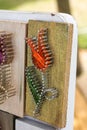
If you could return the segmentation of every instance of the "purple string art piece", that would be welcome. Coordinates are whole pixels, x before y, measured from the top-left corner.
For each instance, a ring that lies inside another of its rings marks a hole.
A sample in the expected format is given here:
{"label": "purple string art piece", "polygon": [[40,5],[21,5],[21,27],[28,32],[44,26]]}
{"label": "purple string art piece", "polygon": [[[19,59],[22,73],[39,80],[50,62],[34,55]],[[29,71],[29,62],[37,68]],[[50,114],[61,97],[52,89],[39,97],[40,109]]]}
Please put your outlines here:
{"label": "purple string art piece", "polygon": [[0,64],[3,64],[5,62],[6,56],[6,51],[5,53],[6,50],[5,43],[4,39],[5,40],[4,36],[3,34],[0,38]]}
{"label": "purple string art piece", "polygon": [[12,43],[11,38],[12,40],[12,34],[4,31],[1,31],[0,34],[0,104],[4,103],[6,100],[12,96],[14,96],[16,93],[16,91],[15,86],[14,88],[12,81],[11,83],[12,77],[12,71],[11,73],[12,67],[12,61],[14,57],[14,55]]}

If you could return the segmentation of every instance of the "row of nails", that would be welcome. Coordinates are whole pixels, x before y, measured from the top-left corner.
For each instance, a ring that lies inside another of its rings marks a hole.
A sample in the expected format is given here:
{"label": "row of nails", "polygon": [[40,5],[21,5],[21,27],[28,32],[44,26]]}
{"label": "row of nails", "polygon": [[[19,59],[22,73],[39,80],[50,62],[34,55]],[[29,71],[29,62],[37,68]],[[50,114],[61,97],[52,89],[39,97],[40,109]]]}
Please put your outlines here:
{"label": "row of nails", "polygon": [[40,52],[42,56],[43,54],[43,58],[45,59],[45,65],[43,69],[42,67],[43,70],[51,66],[52,66],[53,62],[53,58],[52,51],[51,51],[48,43],[47,42],[48,39],[47,38],[48,29],[43,29],[38,32],[38,37],[36,38],[37,37],[27,39],[27,41],[34,49],[35,50],[40,54]]}
{"label": "row of nails", "polygon": [[43,31],[43,29],[39,31],[39,36],[38,36],[41,47],[41,50],[44,55],[45,59],[45,64],[47,65],[51,65],[53,62],[52,52],[51,51],[48,43],[46,42],[48,39],[47,40],[48,36],[47,38],[48,29],[44,29]]}
{"label": "row of nails", "polygon": [[11,33],[7,33],[3,31],[4,32],[0,32],[0,64],[2,65],[6,63],[7,62],[8,63],[12,61],[13,56],[14,52],[13,54],[13,49],[11,44],[11,40],[12,34]]}
{"label": "row of nails", "polygon": [[[43,103],[40,103],[44,101],[44,95],[42,91],[42,87],[43,87],[41,83],[40,82],[40,81],[37,77],[35,68],[34,67],[34,66],[30,67],[27,67],[26,71],[26,75],[29,86],[30,89],[36,104],[36,106],[39,106],[35,108],[34,114],[35,116],[35,114],[40,112],[41,104]],[[32,76],[33,74],[33,78]]]}
{"label": "row of nails", "polygon": [[[16,93],[16,89],[11,86],[10,89],[9,89],[5,91],[0,91],[0,104],[4,103],[6,100],[7,99],[15,95]],[[1,90],[1,86],[0,88]]]}
{"label": "row of nails", "polygon": [[[46,88],[44,85],[44,83],[43,85],[44,81],[44,77],[42,74],[42,81],[43,79],[42,83],[43,81],[42,85],[41,82],[39,85],[38,82],[40,81],[36,82],[37,78],[38,77],[35,77],[39,75],[36,75],[36,72],[34,66],[29,66],[31,67],[27,67],[26,71],[26,75],[29,85],[29,87],[32,93],[34,99],[36,103],[36,105],[35,109],[33,113],[34,116],[37,116],[41,111],[42,105],[45,99],[50,100],[51,100],[57,97],[58,96],[58,92],[56,88]],[[45,95],[49,92],[50,94],[51,92],[51,96],[50,97]],[[32,76],[33,75],[35,76]]]}
{"label": "row of nails", "polygon": [[2,102],[3,104],[5,100],[14,95],[15,95],[16,89],[12,87],[14,86],[11,85],[11,75],[12,77],[11,72],[11,67],[10,65],[12,64],[10,64],[12,61],[14,53],[13,51],[12,42],[12,34],[10,33],[8,33],[4,31],[0,31],[0,105]]}
{"label": "row of nails", "polygon": [[[48,42],[48,29],[40,29],[38,32],[38,36],[36,37],[31,38],[27,39],[27,43],[29,44],[33,54],[33,49],[38,52],[42,57],[43,55],[42,59],[43,57],[45,61],[45,66],[43,67],[46,67],[41,69],[43,69],[47,68],[51,66],[52,66],[53,62],[53,58],[52,51],[50,49]],[[45,99],[45,92],[46,94],[45,87],[45,83],[44,79],[45,80],[43,76],[42,81],[42,85],[40,86],[42,86],[41,90],[42,90],[40,94],[41,98],[42,99],[38,101],[36,105],[35,112],[34,110],[34,115],[38,114],[40,112],[43,102]],[[33,82],[32,77],[33,76],[29,74],[33,71],[31,71],[27,76],[30,81]],[[56,91],[52,91],[52,98],[53,98],[57,97],[55,96],[57,92]],[[35,58],[32,58],[34,64],[37,68],[36,64],[37,65],[35,62],[37,61],[33,59]],[[33,73],[32,73],[33,75],[35,74]],[[31,80],[30,78],[31,76]]]}
{"label": "row of nails", "polygon": [[7,91],[7,89],[11,83],[11,68],[10,64],[8,65],[6,65],[0,66],[0,85],[3,86]]}

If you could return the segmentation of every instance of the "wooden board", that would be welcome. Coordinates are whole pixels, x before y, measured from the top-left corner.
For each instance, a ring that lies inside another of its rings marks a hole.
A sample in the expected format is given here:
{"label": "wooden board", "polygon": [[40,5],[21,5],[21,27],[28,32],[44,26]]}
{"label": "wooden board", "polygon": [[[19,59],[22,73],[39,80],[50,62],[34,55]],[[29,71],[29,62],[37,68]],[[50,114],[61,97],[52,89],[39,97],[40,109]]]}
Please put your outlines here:
{"label": "wooden board", "polygon": [[14,119],[13,115],[6,113],[2,111],[0,111],[0,122],[1,130],[13,130],[13,127]]}
{"label": "wooden board", "polygon": [[4,102],[5,103],[0,104],[0,110],[2,110],[18,116],[23,116],[24,112],[24,74],[25,58],[25,45],[26,29],[26,23],[13,21],[8,21],[4,20],[6,21],[0,21],[0,31],[6,31],[10,33],[12,33],[12,43],[14,51],[14,56],[13,60],[11,64],[12,67],[11,68],[12,78],[11,76],[11,81],[13,85],[16,89],[16,95],[11,97]]}
{"label": "wooden board", "polygon": [[[52,67],[50,69],[50,81],[49,86],[51,86],[57,88],[59,93],[58,97],[53,100],[54,101],[48,102],[50,101],[45,101],[42,107],[41,114],[36,118],[47,123],[55,127],[61,128],[66,126],[67,105],[68,95],[69,78],[70,70],[71,53],[72,45],[72,38],[73,28],[72,24],[63,23],[49,22],[36,21],[30,20],[28,26],[28,37],[35,36],[37,36],[37,33],[40,28],[48,28],[48,32],[49,38],[48,42],[50,46],[54,56],[54,63]],[[26,84],[26,102],[25,111],[25,115],[33,116],[33,111],[35,107],[34,101],[28,86],[28,84]],[[31,52],[29,48],[28,47],[27,60],[27,66],[31,66],[32,65],[31,60]]]}

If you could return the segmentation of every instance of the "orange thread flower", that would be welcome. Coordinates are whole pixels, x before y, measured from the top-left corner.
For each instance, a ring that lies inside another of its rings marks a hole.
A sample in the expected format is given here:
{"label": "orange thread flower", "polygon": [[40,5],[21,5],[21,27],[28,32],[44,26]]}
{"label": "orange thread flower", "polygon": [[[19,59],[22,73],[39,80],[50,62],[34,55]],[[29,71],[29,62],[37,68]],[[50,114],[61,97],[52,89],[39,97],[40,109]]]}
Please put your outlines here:
{"label": "orange thread flower", "polygon": [[32,54],[32,59],[35,66],[39,69],[43,71],[47,69],[48,67],[52,65],[53,61],[53,59],[51,51],[49,48],[49,46],[47,42],[47,29],[43,29],[39,31],[37,40],[35,42],[35,39],[31,38],[27,39],[27,44],[30,46]]}

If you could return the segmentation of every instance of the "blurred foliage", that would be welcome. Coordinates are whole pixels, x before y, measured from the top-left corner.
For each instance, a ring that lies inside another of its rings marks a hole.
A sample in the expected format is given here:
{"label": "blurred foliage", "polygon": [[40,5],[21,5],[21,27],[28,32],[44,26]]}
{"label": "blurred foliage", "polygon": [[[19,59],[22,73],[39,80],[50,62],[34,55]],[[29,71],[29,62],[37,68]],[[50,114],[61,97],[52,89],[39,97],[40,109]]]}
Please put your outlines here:
{"label": "blurred foliage", "polygon": [[[32,11],[30,12],[35,11],[40,12],[38,11],[45,12],[57,12],[58,8],[57,10],[57,6],[58,6],[56,2],[58,1],[55,0],[0,0],[0,9],[15,10]],[[84,0],[84,2],[81,0],[80,1],[82,3],[78,4],[79,3],[79,0],[76,0],[75,2],[72,0],[70,0],[71,9],[72,13],[72,15],[74,15],[78,24],[79,28],[81,27],[85,27],[87,24],[87,17],[85,15],[85,11],[87,7],[86,8],[87,0]],[[87,48],[87,34],[79,34],[79,48],[85,48],[83,49]],[[78,6],[78,10],[77,8]]]}
{"label": "blurred foliage", "polygon": [[79,40],[79,48],[86,49],[87,49],[87,34],[79,34],[79,38],[78,36]]}
{"label": "blurred foliage", "polygon": [[46,12],[47,11],[48,13],[49,9],[51,12],[51,9],[53,13],[53,11],[56,12],[56,5],[55,7],[56,3],[56,0],[0,0],[0,9],[14,10],[18,10],[31,11],[41,11]]}
{"label": "blurred foliage", "polygon": [[31,2],[29,3],[37,1],[39,0],[37,0],[0,0],[0,9],[12,9],[26,2]]}

